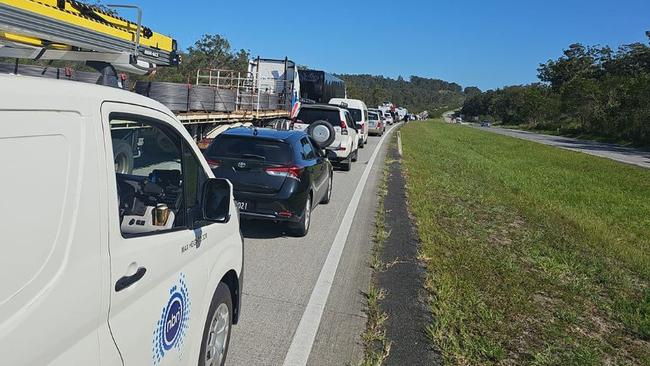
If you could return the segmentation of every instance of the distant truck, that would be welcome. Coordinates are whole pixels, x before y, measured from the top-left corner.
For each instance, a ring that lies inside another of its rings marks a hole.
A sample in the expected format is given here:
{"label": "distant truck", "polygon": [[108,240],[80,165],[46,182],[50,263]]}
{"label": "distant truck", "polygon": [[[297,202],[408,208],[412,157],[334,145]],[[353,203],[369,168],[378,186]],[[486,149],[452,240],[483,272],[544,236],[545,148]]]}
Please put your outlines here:
{"label": "distant truck", "polygon": [[334,98],[346,98],[346,94],[345,82],[339,78],[323,71],[304,69],[305,70],[298,70],[300,87],[300,98],[313,101],[317,103],[328,103],[328,101]]}

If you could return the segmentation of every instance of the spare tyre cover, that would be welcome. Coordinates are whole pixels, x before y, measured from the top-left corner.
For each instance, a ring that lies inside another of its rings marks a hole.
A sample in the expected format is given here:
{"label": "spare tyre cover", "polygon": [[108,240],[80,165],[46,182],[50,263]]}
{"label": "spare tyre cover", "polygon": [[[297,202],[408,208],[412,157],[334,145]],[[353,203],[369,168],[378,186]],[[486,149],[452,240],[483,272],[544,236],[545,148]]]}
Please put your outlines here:
{"label": "spare tyre cover", "polygon": [[307,130],[307,134],[316,142],[319,148],[324,148],[331,145],[335,139],[335,131],[333,126],[327,121],[323,120],[319,120],[310,124]]}

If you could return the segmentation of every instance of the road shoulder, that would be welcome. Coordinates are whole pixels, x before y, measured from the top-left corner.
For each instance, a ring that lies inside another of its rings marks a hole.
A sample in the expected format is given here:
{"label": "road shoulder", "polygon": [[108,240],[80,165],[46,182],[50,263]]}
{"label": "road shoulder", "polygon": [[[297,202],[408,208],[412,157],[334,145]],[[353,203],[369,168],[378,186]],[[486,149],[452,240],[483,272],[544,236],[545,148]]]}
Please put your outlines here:
{"label": "road shoulder", "polygon": [[391,344],[390,351],[385,365],[440,365],[442,360],[434,349],[426,332],[427,327],[432,323],[429,307],[429,295],[425,289],[424,284],[426,273],[418,258],[419,241],[416,229],[407,207],[407,200],[405,188],[406,182],[402,173],[400,159],[395,147],[391,146],[387,159],[388,176],[387,181],[387,192],[384,202],[386,229],[389,235],[381,247],[381,267],[376,274],[377,286],[386,293],[380,303],[381,308],[388,316],[386,322],[386,336]]}

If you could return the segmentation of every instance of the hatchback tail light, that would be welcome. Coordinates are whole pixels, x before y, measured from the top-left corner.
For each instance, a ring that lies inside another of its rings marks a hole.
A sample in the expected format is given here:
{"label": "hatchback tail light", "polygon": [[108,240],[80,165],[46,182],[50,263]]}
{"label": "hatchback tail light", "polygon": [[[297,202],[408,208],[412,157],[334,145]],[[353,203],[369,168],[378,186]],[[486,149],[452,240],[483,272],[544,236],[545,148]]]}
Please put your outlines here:
{"label": "hatchback tail light", "polygon": [[269,167],[265,169],[266,173],[273,176],[281,176],[290,178],[300,180],[300,175],[303,169],[303,168],[296,166],[285,166],[281,167]]}
{"label": "hatchback tail light", "polygon": [[205,158],[210,168],[213,169],[219,168],[221,164],[221,161],[216,159]]}

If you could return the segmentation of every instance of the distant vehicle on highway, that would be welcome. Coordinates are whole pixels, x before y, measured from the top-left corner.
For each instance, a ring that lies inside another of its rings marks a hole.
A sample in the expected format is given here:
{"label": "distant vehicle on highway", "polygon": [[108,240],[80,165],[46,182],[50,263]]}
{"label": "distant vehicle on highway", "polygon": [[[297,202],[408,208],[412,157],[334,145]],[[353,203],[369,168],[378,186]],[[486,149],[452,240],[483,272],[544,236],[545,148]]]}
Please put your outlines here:
{"label": "distant vehicle on highway", "polygon": [[480,127],[491,127],[492,123],[490,121],[484,120],[486,121],[482,121],[480,125],[482,126]]}
{"label": "distant vehicle on highway", "polygon": [[369,111],[369,134],[375,135],[382,136],[385,131],[385,124],[380,114],[382,112]]}
{"label": "distant vehicle on highway", "polygon": [[[331,197],[333,181],[333,169],[325,151],[303,131],[282,131],[260,128],[240,127],[227,130],[216,137],[208,149],[204,153],[216,177],[230,180],[233,185],[234,198],[241,217],[286,222],[296,236],[305,236],[309,230],[312,209],[320,203],[329,203]],[[328,152],[333,159],[337,156],[334,152]]]}
{"label": "distant vehicle on highway", "polygon": [[329,159],[340,164],[344,170],[349,171],[353,162],[357,162],[359,143],[360,139],[356,124],[349,111],[337,106],[321,104],[306,104],[301,106],[298,113],[291,126],[291,129],[305,131],[322,147],[335,152],[336,158]]}
{"label": "distant vehicle on highway", "polygon": [[357,99],[341,98],[331,98],[328,104],[341,106],[349,111],[355,122],[359,135],[359,147],[362,149],[367,142],[369,134],[368,133],[368,109],[366,105],[363,101]]}
{"label": "distant vehicle on highway", "polygon": [[392,115],[390,113],[386,112],[385,114],[384,112],[384,117],[388,125],[390,125],[394,124],[394,121]]}

